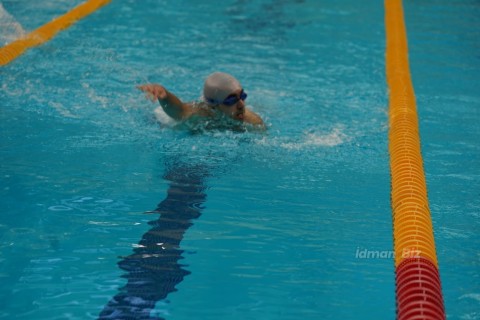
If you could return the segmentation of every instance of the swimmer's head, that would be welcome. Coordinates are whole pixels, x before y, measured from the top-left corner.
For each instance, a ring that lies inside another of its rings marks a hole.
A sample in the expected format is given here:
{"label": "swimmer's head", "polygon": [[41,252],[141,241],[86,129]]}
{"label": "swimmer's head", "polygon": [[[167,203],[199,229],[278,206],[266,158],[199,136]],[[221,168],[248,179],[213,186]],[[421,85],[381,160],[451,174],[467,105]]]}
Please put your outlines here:
{"label": "swimmer's head", "polygon": [[232,76],[226,73],[220,72],[215,72],[208,76],[205,81],[204,86],[203,93],[205,102],[210,105],[218,105],[222,103],[228,96],[242,89],[239,81]]}
{"label": "swimmer's head", "polygon": [[243,90],[238,80],[226,73],[216,72],[207,77],[204,86],[204,101],[210,106],[217,109],[225,115],[236,120],[243,121],[245,117],[245,100],[247,95]]}

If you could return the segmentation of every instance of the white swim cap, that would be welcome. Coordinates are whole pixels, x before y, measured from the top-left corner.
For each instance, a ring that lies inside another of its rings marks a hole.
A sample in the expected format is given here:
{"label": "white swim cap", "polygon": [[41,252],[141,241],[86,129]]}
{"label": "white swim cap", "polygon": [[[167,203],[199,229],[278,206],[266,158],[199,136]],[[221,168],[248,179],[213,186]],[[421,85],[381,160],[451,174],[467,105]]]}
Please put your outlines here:
{"label": "white swim cap", "polygon": [[220,72],[215,72],[208,76],[205,81],[203,91],[204,99],[207,103],[214,104],[218,104],[222,102],[228,96],[234,92],[242,88],[238,80],[232,76],[226,73]]}

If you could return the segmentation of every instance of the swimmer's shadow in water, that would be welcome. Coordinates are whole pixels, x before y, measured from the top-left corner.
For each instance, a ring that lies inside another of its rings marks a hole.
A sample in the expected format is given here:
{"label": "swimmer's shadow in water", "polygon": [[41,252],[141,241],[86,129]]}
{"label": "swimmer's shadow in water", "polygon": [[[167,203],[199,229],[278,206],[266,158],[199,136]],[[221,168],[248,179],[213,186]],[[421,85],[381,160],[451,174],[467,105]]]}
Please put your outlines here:
{"label": "swimmer's shadow in water", "polygon": [[158,219],[149,222],[151,229],[144,234],[131,255],[122,258],[118,264],[120,268],[126,272],[122,277],[127,279],[127,283],[108,303],[99,315],[99,319],[154,319],[149,315],[158,301],[165,299],[169,293],[176,291],[176,287],[190,272],[184,269],[185,265],[180,263],[184,251],[180,249],[180,243],[185,233],[193,224],[193,220],[199,218],[204,208],[203,204],[206,200],[204,179],[208,176],[206,169],[200,166],[193,166],[181,165],[170,168],[164,178],[170,182],[166,197],[150,214],[159,214]]}

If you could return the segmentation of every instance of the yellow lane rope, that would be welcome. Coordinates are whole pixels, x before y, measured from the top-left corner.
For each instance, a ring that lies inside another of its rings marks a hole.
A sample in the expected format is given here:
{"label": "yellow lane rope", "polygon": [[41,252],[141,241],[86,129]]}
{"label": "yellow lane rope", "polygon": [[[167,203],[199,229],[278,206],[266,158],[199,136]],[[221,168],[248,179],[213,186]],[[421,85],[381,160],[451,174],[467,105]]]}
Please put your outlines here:
{"label": "yellow lane rope", "polygon": [[386,49],[386,62],[387,80],[389,87],[389,144],[391,175],[391,200],[393,216],[395,263],[396,268],[405,259],[419,256],[428,259],[438,268],[431,218],[428,202],[426,185],[422,159],[415,97],[409,69],[407,40],[402,4],[402,0],[385,0],[385,15],[387,48]]}
{"label": "yellow lane rope", "polygon": [[58,32],[68,27],[77,21],[90,14],[111,1],[112,0],[88,0],[61,16],[40,27],[29,34],[1,48],[0,49],[0,66],[3,66],[11,62],[28,49],[32,47],[40,45],[54,37]]}

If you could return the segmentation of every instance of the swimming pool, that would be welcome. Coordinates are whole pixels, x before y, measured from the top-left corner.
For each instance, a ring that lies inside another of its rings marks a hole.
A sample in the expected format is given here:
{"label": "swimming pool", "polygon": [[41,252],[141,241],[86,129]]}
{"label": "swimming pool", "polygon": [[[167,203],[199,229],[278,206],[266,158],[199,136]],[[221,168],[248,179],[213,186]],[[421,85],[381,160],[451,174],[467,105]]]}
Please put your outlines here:
{"label": "swimming pool", "polygon": [[[356,1],[214,1],[202,4],[186,1],[115,1],[1,69],[1,201],[4,209],[0,217],[1,318],[70,319],[97,318],[133,276],[117,266],[136,253],[143,254],[142,238],[167,232],[157,228],[158,214],[144,214],[168,206],[168,199],[186,204],[193,212],[183,222],[180,250],[171,251],[175,259],[171,280],[178,289],[156,303],[152,315],[169,319],[387,319],[395,318],[394,267],[390,254],[392,243],[385,64],[384,5],[372,0],[359,7]],[[471,1],[429,3],[404,3],[408,29],[411,70],[417,96],[424,160],[446,310],[449,319],[479,319],[479,187],[479,138],[478,49],[478,3]],[[153,106],[134,87],[145,82],[160,82],[186,100],[198,99],[204,76],[217,69],[237,75],[249,94],[248,103],[265,118],[269,128],[266,134],[208,131],[200,134],[159,125],[152,118]],[[64,0],[55,2],[3,1],[4,8],[27,30],[32,30],[81,2]],[[366,251],[382,253],[379,257],[363,258]],[[149,290],[140,284],[132,290]]]}

